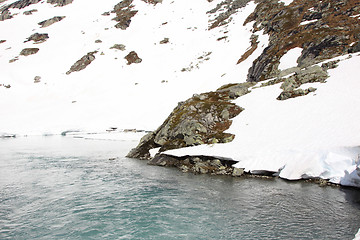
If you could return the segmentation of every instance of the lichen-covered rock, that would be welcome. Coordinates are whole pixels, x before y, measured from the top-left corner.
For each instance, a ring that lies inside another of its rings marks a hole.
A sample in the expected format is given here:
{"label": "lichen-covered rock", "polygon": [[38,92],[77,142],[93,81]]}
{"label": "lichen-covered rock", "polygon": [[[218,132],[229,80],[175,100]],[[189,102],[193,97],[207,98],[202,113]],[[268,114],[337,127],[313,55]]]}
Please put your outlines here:
{"label": "lichen-covered rock", "polygon": [[35,54],[39,51],[39,48],[27,48],[23,49],[20,53],[20,55],[25,56],[27,56]]}
{"label": "lichen-covered rock", "polygon": [[126,61],[127,59],[127,64],[129,65],[135,63],[141,63],[142,61],[143,60],[139,57],[135,51],[131,51],[127,56],[125,56]]}
{"label": "lichen-covered rock", "polygon": [[[230,142],[234,139],[234,135],[229,133],[225,133],[232,123],[232,119],[244,110],[240,107],[230,102],[236,94],[228,89],[230,87],[225,87],[217,91],[196,95],[184,102],[180,102],[165,121],[158,129],[141,140],[140,144],[128,154],[128,157],[140,158],[145,159],[150,157],[149,149],[160,147],[160,152],[172,149],[203,144],[225,143]],[[250,91],[242,89],[243,95]],[[245,85],[251,86],[251,83],[245,83]]]}
{"label": "lichen-covered rock", "polygon": [[71,73],[76,71],[80,71],[86,68],[91,62],[95,60],[95,54],[98,52],[96,51],[92,52],[90,52],[88,53],[80,59],[74,64],[71,66],[70,70],[66,72],[67,75],[71,74]]}
{"label": "lichen-covered rock", "polygon": [[64,19],[66,17],[64,16],[55,16],[55,17],[39,22],[38,25],[39,25],[43,28],[47,27],[51,25]]}

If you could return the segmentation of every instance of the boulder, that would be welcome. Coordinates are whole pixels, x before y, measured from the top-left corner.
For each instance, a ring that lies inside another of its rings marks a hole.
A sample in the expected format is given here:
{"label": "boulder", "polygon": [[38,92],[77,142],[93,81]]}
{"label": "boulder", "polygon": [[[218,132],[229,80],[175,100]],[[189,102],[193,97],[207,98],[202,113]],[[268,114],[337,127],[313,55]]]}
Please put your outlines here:
{"label": "boulder", "polygon": [[39,48],[27,48],[23,49],[20,53],[20,55],[25,56],[27,56],[35,54],[39,51]]}

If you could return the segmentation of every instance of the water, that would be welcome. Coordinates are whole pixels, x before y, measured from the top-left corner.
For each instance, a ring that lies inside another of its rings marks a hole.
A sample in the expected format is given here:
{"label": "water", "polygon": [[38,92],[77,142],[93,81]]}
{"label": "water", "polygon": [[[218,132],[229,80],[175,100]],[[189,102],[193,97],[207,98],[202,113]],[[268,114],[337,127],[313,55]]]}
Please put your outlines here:
{"label": "water", "polygon": [[291,182],[280,180],[247,179],[182,173],[176,169],[148,166],[145,162],[124,157],[128,150],[137,143],[130,142],[90,140],[59,137],[41,137],[35,138],[0,139],[0,239],[353,239],[360,226],[360,190],[332,187],[323,188],[311,183]]}

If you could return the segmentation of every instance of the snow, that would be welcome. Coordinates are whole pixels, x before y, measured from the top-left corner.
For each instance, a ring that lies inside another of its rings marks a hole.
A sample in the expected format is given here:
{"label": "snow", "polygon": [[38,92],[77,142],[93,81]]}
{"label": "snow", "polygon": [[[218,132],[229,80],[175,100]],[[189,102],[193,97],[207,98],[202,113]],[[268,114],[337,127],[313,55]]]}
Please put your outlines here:
{"label": "snow", "polygon": [[294,1],[292,0],[281,0],[278,2],[283,2],[285,6],[286,6],[292,3]]}
{"label": "snow", "polygon": [[300,25],[305,25],[316,22],[319,20],[317,19],[313,19],[315,20],[310,20],[301,22]]}
{"label": "snow", "polygon": [[352,240],[360,240],[360,228],[359,230],[355,236],[356,237]]}
{"label": "snow", "polygon": [[[205,13],[217,5],[220,1],[193,1],[190,6],[187,1],[165,1],[154,6],[139,0],[134,1],[134,9],[138,11],[127,30],[115,29],[114,15],[102,16],[104,12],[111,11],[118,0],[108,0],[99,4],[95,1],[78,0],[63,7],[55,7],[44,2],[21,9],[14,18],[0,22],[0,39],[7,40],[0,45],[0,84],[12,86],[8,89],[0,85],[0,137],[32,135],[48,135],[65,133],[71,137],[138,141],[146,132],[126,133],[119,131],[105,132],[109,129],[155,130],[163,122],[179,101],[184,101],[195,93],[212,91],[225,84],[245,81],[249,68],[268,44],[268,36],[260,32],[258,48],[247,60],[237,65],[237,61],[249,47],[252,23],[243,26],[243,22],[256,6],[253,1],[233,16],[229,24],[208,31],[209,21],[217,15]],[[290,179],[317,177],[329,179],[333,182],[360,187],[359,153],[360,127],[357,120],[360,116],[360,99],[356,91],[360,88],[359,73],[359,55],[348,59],[342,58],[338,68],[330,70],[330,77],[325,84],[316,84],[317,91],[306,96],[284,101],[275,100],[281,91],[278,85],[257,89],[233,102],[246,109],[234,121],[228,132],[236,134],[233,142],[226,144],[205,145],[168,151],[169,155],[207,155],[231,158],[239,162],[235,166],[251,172],[262,171],[279,172],[280,177]],[[84,70],[66,75],[71,66],[84,55],[98,49],[95,60]],[[302,48],[290,49],[281,59],[279,69],[283,70],[297,65],[296,61],[301,54]],[[43,43],[24,42],[30,35],[37,32],[49,34],[49,39]],[[36,47],[40,49],[37,54],[25,57],[20,55],[18,62],[8,63],[27,47]],[[127,65],[124,57],[131,51],[136,51],[143,61],[139,64]],[[55,16],[66,16],[64,20],[42,29],[37,23]],[[110,49],[114,44],[125,44],[126,51]],[[38,9],[31,15],[22,15],[23,11]],[[165,37],[170,39],[168,44],[159,44]],[[40,83],[34,83],[34,76],[41,76]],[[210,52],[209,60],[198,59]],[[190,71],[180,71],[191,66],[195,67]],[[103,43],[94,43],[99,38]],[[282,1],[287,5],[293,1]],[[157,148],[150,153],[157,154]],[[226,40],[217,41],[221,36]]]}
{"label": "snow", "polygon": [[[35,4],[21,10],[20,14],[9,20],[0,22],[1,38],[8,40],[0,46],[0,65],[4,66],[0,75],[0,84],[11,84],[10,90],[0,86],[0,106],[2,113],[0,121],[0,131],[20,135],[58,134],[68,130],[76,130],[88,132],[103,131],[110,127],[155,130],[178,103],[197,93],[214,90],[224,84],[246,78],[247,70],[257,55],[261,53],[262,47],[242,65],[237,67],[236,62],[250,44],[251,29],[238,28],[255,7],[255,3],[250,3],[236,15],[228,25],[208,31],[209,20],[215,18],[205,13],[216,6],[216,2],[196,1],[190,5],[185,1],[166,1],[155,6],[139,0],[133,2],[138,13],[133,17],[130,27],[124,31],[113,27],[117,22],[110,20],[115,16],[101,16],[105,12],[111,10],[118,0],[107,1],[99,5],[97,2],[78,0],[63,7],[55,7],[50,4]],[[95,60],[83,71],[65,74],[75,62],[87,53],[96,50],[100,51],[95,56]],[[50,38],[46,42],[39,44],[24,41],[35,32],[48,33]],[[36,47],[40,49],[37,54],[25,57],[20,55],[18,62],[8,63],[26,47]],[[134,49],[142,59],[142,63],[127,65],[124,57]],[[66,16],[64,20],[42,29],[37,23],[55,16]],[[235,32],[224,41],[216,41],[220,36],[224,36],[224,31]],[[110,49],[116,43],[126,45],[126,51]],[[211,51],[210,60],[200,62],[199,57]],[[21,12],[37,8],[38,12],[26,16]],[[191,65],[199,65],[190,72],[180,71]],[[166,37],[170,39],[168,44],[158,44]],[[34,83],[34,76],[41,76],[40,83]],[[103,43],[94,43],[99,38]]]}
{"label": "snow", "polygon": [[280,60],[280,62],[279,67],[278,65],[279,70],[284,70],[292,67],[296,67],[297,65],[297,60],[300,56],[302,51],[302,48],[301,48],[295,47],[297,48],[290,49],[285,55],[284,54]]}

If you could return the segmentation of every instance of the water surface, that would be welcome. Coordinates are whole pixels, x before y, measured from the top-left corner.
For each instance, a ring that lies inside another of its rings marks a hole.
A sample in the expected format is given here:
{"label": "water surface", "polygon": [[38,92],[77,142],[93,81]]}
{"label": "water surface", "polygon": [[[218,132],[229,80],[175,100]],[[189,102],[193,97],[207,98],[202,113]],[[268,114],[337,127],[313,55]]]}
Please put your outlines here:
{"label": "water surface", "polygon": [[149,166],[143,161],[125,158],[126,153],[137,143],[121,141],[88,140],[63,137],[30,137],[32,138],[0,139],[0,239],[353,239],[360,226],[360,191],[355,189],[332,187],[320,187],[314,184],[301,182],[290,182],[279,179],[266,180],[237,178],[183,173],[175,169]]}

